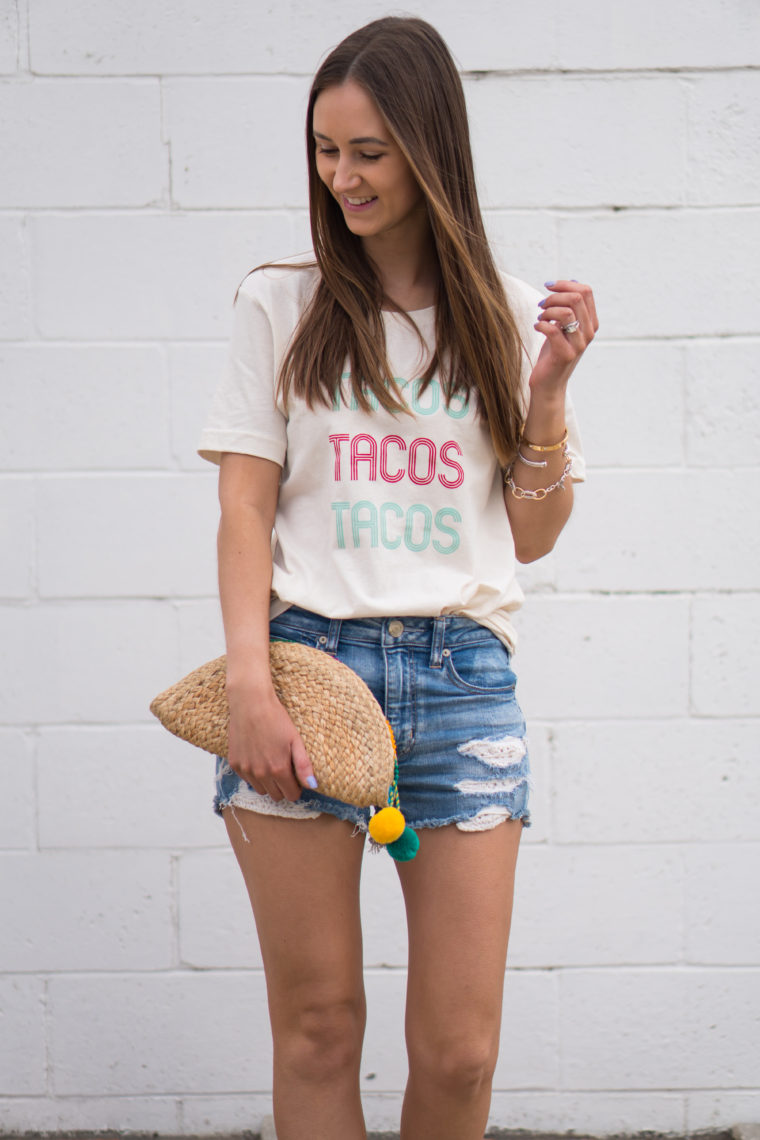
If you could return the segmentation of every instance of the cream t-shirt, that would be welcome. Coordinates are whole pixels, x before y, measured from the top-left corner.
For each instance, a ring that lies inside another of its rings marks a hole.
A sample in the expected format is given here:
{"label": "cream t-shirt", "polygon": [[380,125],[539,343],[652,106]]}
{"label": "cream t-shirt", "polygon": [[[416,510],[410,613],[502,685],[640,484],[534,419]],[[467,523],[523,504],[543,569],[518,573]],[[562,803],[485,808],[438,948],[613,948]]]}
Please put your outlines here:
{"label": "cream t-shirt", "polygon": [[[465,615],[494,631],[511,650],[517,642],[511,616],[524,597],[517,581],[514,545],[504,501],[502,476],[487,429],[473,402],[458,396],[447,407],[436,376],[422,394],[418,380],[426,365],[419,338],[399,314],[384,312],[389,363],[411,414],[359,410],[344,380],[343,396],[329,408],[291,397],[288,413],[276,395],[278,368],[318,277],[318,270],[277,267],[254,271],[241,284],[236,301],[228,361],[199,442],[199,455],[217,464],[223,451],[268,458],[282,467],[273,556],[272,617],[293,604],[332,618]],[[532,328],[541,294],[516,278],[503,274],[506,291],[526,349],[522,379],[525,387],[544,338]],[[568,399],[567,418],[573,481],[584,479],[584,465],[574,412]],[[411,313],[428,347],[435,339],[435,313],[433,307]]]}

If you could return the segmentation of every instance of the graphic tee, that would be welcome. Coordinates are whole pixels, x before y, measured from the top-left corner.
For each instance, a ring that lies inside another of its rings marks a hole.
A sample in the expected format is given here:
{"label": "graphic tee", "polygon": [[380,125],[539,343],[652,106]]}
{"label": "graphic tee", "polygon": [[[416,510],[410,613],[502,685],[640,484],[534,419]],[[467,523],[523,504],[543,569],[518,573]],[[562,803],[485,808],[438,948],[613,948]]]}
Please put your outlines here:
{"label": "graphic tee", "polygon": [[[511,616],[524,599],[517,581],[514,545],[503,496],[503,479],[486,424],[472,401],[456,395],[447,405],[436,375],[423,393],[420,382],[435,336],[435,308],[411,312],[423,341],[400,314],[384,312],[388,360],[409,412],[391,413],[376,405],[370,414],[359,410],[344,373],[341,393],[329,408],[290,396],[287,412],[276,392],[279,366],[318,278],[317,268],[287,268],[278,266],[254,271],[242,282],[236,299],[227,368],[219,384],[198,446],[199,455],[217,464],[225,451],[271,459],[283,468],[275,524],[271,617],[293,604],[331,618],[464,615],[488,627],[512,650],[517,642]],[[541,294],[516,278],[503,274],[504,285],[526,349],[522,377],[526,400],[528,378],[544,338],[532,328]],[[584,479],[582,452],[573,409],[568,399],[567,414],[572,480]]]}

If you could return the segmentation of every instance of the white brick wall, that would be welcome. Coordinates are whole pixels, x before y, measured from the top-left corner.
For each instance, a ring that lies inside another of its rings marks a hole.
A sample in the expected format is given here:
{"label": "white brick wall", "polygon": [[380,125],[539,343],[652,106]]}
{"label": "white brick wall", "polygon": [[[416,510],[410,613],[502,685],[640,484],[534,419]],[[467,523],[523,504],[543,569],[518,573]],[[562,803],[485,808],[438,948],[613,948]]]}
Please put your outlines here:
{"label": "white brick wall", "polygon": [[[308,79],[323,52],[353,27],[388,10],[379,0],[319,5],[154,0],[11,0],[0,6],[0,754],[0,1130],[136,1130],[183,1133],[254,1129],[270,1106],[270,1048],[263,977],[247,898],[221,824],[211,813],[211,762],[161,731],[146,709],[152,695],[222,646],[214,572],[215,479],[193,448],[222,361],[235,285],[253,263],[307,247],[302,122]],[[556,552],[523,572],[530,598],[520,618],[520,694],[531,724],[535,820],[522,851],[492,1124],[575,1132],[680,1131],[760,1119],[760,929],[755,899],[760,860],[758,503],[760,330],[753,275],[760,258],[760,8],[746,0],[640,0],[636,5],[581,0],[548,13],[539,5],[422,0],[415,10],[441,28],[462,66],[488,228],[503,266],[535,284],[562,273],[594,282],[603,332],[573,383],[591,474]],[[367,859],[362,892],[370,1016],[362,1079],[369,1123],[397,1128],[405,1068],[401,1039],[406,941],[401,900],[388,859]]]}

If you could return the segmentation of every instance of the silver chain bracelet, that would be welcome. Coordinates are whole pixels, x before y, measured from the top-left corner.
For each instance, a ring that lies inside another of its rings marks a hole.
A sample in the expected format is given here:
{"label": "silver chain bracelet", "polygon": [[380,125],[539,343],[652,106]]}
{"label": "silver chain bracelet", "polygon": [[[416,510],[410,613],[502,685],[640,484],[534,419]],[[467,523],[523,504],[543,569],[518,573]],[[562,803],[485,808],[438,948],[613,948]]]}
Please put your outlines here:
{"label": "silver chain bracelet", "polygon": [[559,479],[550,486],[533,490],[523,488],[516,485],[512,478],[513,463],[506,471],[504,477],[504,483],[510,490],[513,496],[518,499],[526,499],[539,501],[544,499],[552,492],[563,487],[572,465],[572,459],[567,457],[564,469]]}

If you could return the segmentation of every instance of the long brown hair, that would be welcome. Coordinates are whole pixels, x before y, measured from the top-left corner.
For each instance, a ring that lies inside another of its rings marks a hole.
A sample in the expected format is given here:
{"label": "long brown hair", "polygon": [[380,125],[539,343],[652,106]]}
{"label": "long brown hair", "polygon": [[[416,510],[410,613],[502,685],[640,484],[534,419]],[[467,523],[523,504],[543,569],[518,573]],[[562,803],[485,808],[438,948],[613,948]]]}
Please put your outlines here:
{"label": "long brown hair", "polygon": [[362,86],[376,104],[425,196],[440,269],[436,314],[436,346],[422,380],[424,390],[437,370],[446,400],[458,393],[474,396],[488,423],[497,457],[506,465],[517,449],[523,413],[520,391],[521,341],[488,245],[477,197],[464,95],[458,72],[444,41],[432,26],[417,18],[386,17],[372,22],[348,36],[326,58],[312,81],[306,127],[312,240],[320,279],[283,361],[279,379],[285,401],[292,390],[309,404],[332,404],[348,357],[354,396],[363,410],[370,410],[369,394],[388,410],[406,410],[388,365],[381,308],[387,302],[358,237],[348,229],[338,204],[317,173],[312,123],[314,104],[321,91],[350,79]]}

